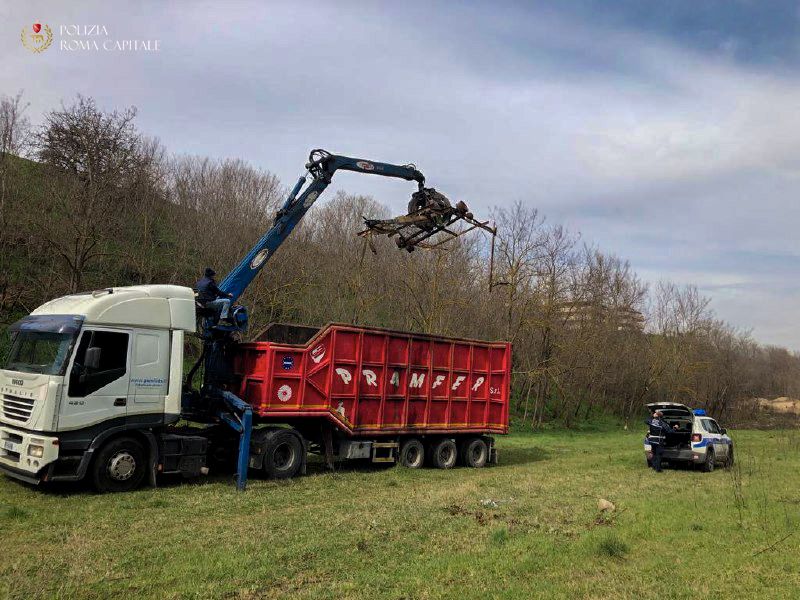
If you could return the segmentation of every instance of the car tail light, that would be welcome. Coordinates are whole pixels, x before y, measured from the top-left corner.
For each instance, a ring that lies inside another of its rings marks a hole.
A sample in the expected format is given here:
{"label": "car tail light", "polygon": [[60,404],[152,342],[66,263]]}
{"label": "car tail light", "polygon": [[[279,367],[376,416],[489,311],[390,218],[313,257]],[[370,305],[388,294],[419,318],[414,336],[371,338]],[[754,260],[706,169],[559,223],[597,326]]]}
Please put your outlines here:
{"label": "car tail light", "polygon": [[692,442],[698,442],[702,441],[702,435],[698,433],[694,433],[696,434],[692,434],[691,439]]}

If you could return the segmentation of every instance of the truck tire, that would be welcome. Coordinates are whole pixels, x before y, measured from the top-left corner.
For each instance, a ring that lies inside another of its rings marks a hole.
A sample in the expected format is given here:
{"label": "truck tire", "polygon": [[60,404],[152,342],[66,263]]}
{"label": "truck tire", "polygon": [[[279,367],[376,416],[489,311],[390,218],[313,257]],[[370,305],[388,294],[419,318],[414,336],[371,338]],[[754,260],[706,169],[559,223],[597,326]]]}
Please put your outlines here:
{"label": "truck tire", "polygon": [[489,450],[485,440],[479,437],[471,437],[464,440],[460,445],[459,457],[461,465],[473,468],[482,468],[488,463]]}
{"label": "truck tire", "polygon": [[304,447],[302,441],[292,429],[277,429],[269,432],[264,439],[263,470],[268,477],[274,479],[285,479],[293,477],[298,474],[302,467],[304,460]]}
{"label": "truck tire", "polygon": [[456,444],[451,438],[442,438],[432,443],[429,449],[429,460],[431,465],[436,468],[443,469],[450,469],[456,465],[458,454]]}
{"label": "truck tire", "polygon": [[705,460],[702,466],[702,470],[705,472],[713,472],[715,465],[715,457],[713,449],[708,448],[706,452]]}
{"label": "truck tire", "polygon": [[399,463],[405,467],[415,469],[423,467],[425,457],[425,451],[423,445],[419,439],[415,438],[410,438],[403,442],[400,449],[399,458]]}
{"label": "truck tire", "polygon": [[139,487],[144,479],[147,468],[147,460],[146,453],[142,445],[135,439],[128,437],[121,437],[112,440],[100,448],[93,461],[91,469],[91,480],[94,488],[98,493],[131,491]]}

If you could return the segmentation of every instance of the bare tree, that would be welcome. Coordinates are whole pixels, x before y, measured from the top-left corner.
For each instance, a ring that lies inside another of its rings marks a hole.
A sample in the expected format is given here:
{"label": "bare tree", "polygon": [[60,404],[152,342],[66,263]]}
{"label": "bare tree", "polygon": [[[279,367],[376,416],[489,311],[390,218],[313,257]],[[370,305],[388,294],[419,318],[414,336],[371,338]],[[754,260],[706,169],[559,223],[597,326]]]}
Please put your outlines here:
{"label": "bare tree", "polygon": [[37,157],[49,167],[48,198],[41,211],[48,216],[40,223],[42,237],[63,260],[68,272],[68,292],[81,290],[87,268],[95,261],[116,251],[113,241],[128,212],[127,191],[139,166],[140,139],[134,127],[135,108],[105,113],[98,109],[93,99],[79,96],[73,104],[47,114],[43,125],[36,136]]}
{"label": "bare tree", "polygon": [[29,104],[23,101],[23,92],[21,91],[12,97],[4,95],[0,96],[0,152],[3,156],[7,155],[22,156],[28,144],[27,136],[30,128],[30,122],[26,114]]}
{"label": "bare tree", "polygon": [[537,267],[542,257],[543,236],[542,219],[535,208],[526,206],[519,200],[508,210],[501,208],[496,209],[494,215],[498,230],[496,256],[497,260],[496,273],[498,279],[497,283],[504,296],[505,328],[505,337],[511,341],[515,339],[525,322],[524,316],[534,299],[531,293],[535,286],[538,273]]}
{"label": "bare tree", "polygon": [[15,244],[15,238],[19,233],[19,227],[10,220],[11,215],[19,214],[19,193],[22,183],[20,175],[20,156],[24,154],[27,148],[30,123],[25,113],[28,106],[22,99],[22,91],[13,97],[0,95],[0,309],[4,310],[15,303],[21,290],[12,290],[10,278],[13,275],[9,259],[9,252]]}

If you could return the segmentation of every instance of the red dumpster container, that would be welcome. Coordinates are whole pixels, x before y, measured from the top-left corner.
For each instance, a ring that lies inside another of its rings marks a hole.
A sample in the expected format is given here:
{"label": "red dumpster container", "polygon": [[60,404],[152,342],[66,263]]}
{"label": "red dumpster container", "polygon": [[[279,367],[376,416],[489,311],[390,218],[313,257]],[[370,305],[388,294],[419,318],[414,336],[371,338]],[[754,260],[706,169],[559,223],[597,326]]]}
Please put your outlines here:
{"label": "red dumpster container", "polygon": [[511,366],[511,344],[417,334],[377,328],[330,324],[320,329],[280,325],[269,327],[257,342],[239,344],[233,368],[240,379],[238,395],[252,405],[255,414],[267,420],[281,420],[318,417],[330,421],[340,429],[355,437],[417,433],[507,433]]}

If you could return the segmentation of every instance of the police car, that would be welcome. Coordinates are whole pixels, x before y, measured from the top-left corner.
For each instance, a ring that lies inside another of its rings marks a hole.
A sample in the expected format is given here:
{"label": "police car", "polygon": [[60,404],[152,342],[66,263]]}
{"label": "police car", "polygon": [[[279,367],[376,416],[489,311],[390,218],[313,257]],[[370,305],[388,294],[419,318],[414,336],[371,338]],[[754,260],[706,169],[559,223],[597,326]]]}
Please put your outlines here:
{"label": "police car", "polygon": [[[661,410],[664,419],[673,428],[666,437],[661,461],[672,463],[680,462],[701,466],[703,471],[710,472],[718,465],[729,467],[734,463],[734,445],[726,429],[722,427],[702,409],[693,410],[682,404],[676,403],[652,403],[647,405],[650,413]],[[644,441],[644,449],[649,467],[653,455],[648,433]]]}

